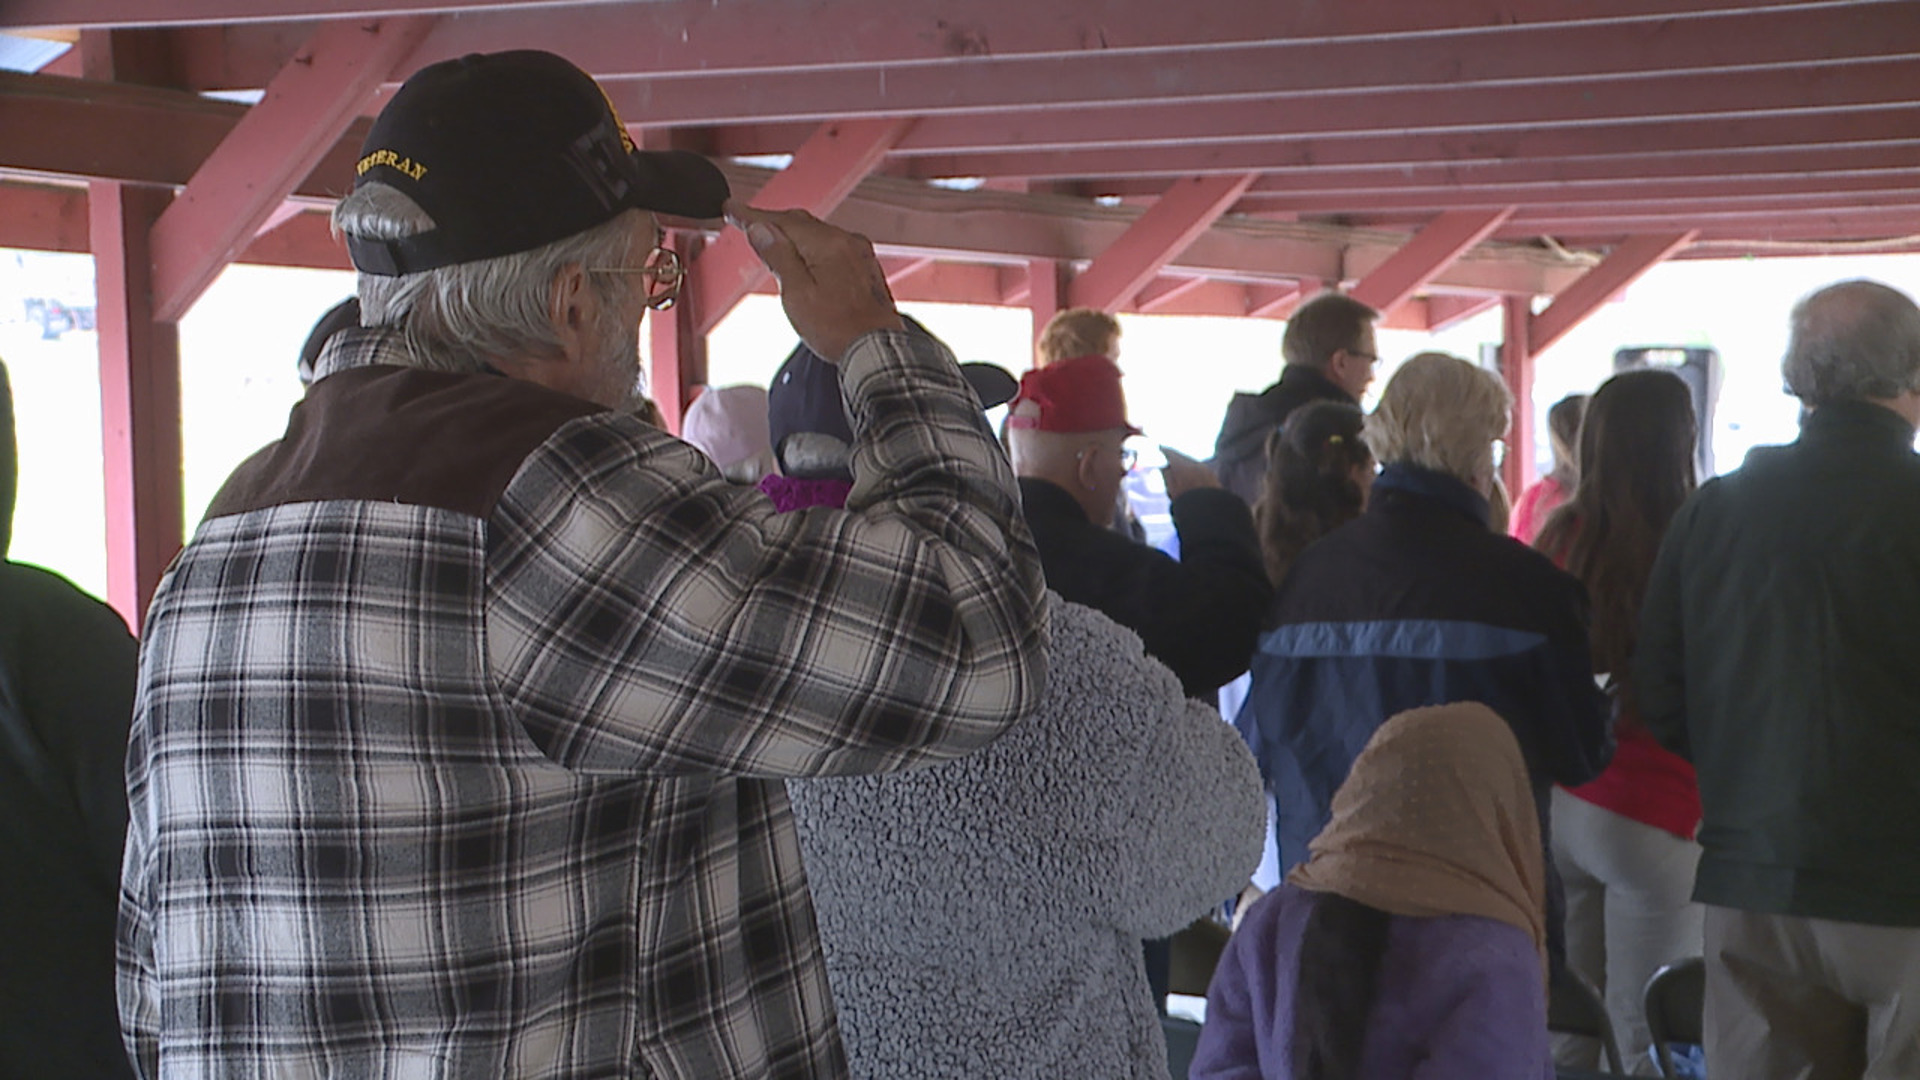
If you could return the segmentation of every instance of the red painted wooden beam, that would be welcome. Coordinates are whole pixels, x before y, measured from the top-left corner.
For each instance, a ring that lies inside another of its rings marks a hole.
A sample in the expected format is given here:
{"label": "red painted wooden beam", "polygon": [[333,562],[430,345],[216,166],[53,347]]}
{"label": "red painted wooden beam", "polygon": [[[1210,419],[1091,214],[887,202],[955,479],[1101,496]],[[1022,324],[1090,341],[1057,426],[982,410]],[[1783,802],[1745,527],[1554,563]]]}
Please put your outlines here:
{"label": "red painted wooden beam", "polygon": [[[889,119],[825,125],[797,151],[790,165],[768,181],[752,199],[754,205],[767,209],[802,208],[824,219],[840,205],[912,123],[908,119]],[[689,287],[697,331],[707,333],[769,273],[739,230],[729,230],[693,264]]]}
{"label": "red painted wooden beam", "polygon": [[1864,111],[1846,111],[1752,118],[1672,119],[1584,128],[1543,127],[1519,130],[1354,138],[1290,139],[1281,134],[1272,141],[1205,145],[1146,154],[1134,149],[928,156],[905,161],[905,175],[923,178],[1016,175],[1044,179],[1084,180],[1103,193],[1102,178],[1176,176],[1256,171],[1279,174],[1269,178],[1275,185],[1330,169],[1368,166],[1400,169],[1424,166],[1489,166],[1545,160],[1579,161],[1634,155],[1649,158],[1680,156],[1686,163],[1685,171],[1666,170],[1660,175],[1713,175],[1738,173],[1740,159],[1763,165],[1779,150],[1820,147],[1843,153],[1858,143],[1900,144],[1910,157],[1920,123],[1920,106]]}
{"label": "red painted wooden beam", "polygon": [[1252,317],[1285,319],[1307,298],[1308,293],[1299,283],[1290,285],[1278,286],[1250,287],[1248,291],[1247,314]]}
{"label": "red painted wooden beam", "polygon": [[1196,276],[1182,276],[1160,275],[1136,293],[1128,306],[1130,310],[1142,313],[1155,313],[1175,300],[1208,283],[1208,279]]}
{"label": "red painted wooden beam", "polygon": [[367,23],[356,21],[326,24],[271,83],[263,100],[252,108],[195,173],[182,193],[155,223],[152,241],[156,318],[176,322],[220,272],[243,249],[358,116],[363,102],[419,44],[433,24],[429,17]]}
{"label": "red painted wooden beam", "polygon": [[137,630],[165,568],[182,545],[184,530],[181,456],[178,324],[155,319],[151,303],[151,263],[147,243],[151,227],[170,197],[166,192],[96,181],[89,193],[90,245],[94,252],[107,513],[108,602]]}
{"label": "red painted wooden beam", "polygon": [[1444,186],[1338,186],[1315,183],[1313,191],[1251,192],[1239,203],[1239,211],[1261,214],[1326,212],[1329,206],[1365,207],[1368,212],[1436,213],[1445,210],[1495,209],[1506,206],[1561,207],[1677,204],[1702,207],[1739,206],[1757,199],[1773,200],[1773,205],[1784,206],[1827,199],[1844,204],[1852,197],[1894,194],[1920,189],[1920,165],[1901,168],[1748,174],[1675,179],[1635,176],[1596,180],[1547,181],[1482,185],[1463,179]]}
{"label": "red painted wooden beam", "polygon": [[951,62],[868,67],[791,67],[772,79],[744,77],[737,71],[664,76],[658,71],[635,72],[635,81],[615,81],[609,90],[625,116],[651,124],[717,124],[744,120],[845,118],[892,114],[931,115],[1087,105],[1107,108],[1380,88],[1552,84],[1608,76],[1815,64],[1842,56],[1857,61],[1911,56],[1912,8],[1900,3],[1782,8],[1721,15],[1650,17],[1627,22],[1463,29],[1436,40],[1407,37],[1240,42],[1208,49],[1201,63],[1189,52],[1109,50],[1045,56],[979,56]]}
{"label": "red painted wooden beam", "polygon": [[1387,314],[1425,287],[1465,253],[1490,235],[1514,213],[1513,206],[1494,211],[1456,211],[1442,214],[1424,227],[1408,243],[1364,275],[1350,291],[1352,297]]}
{"label": "red painted wooden beam", "polygon": [[[151,227],[172,197],[172,193],[103,181],[90,185],[87,204],[90,249],[93,253],[101,394],[102,455],[105,490],[108,601],[138,634],[146,609],[165,568],[182,544],[184,532],[178,338],[177,324],[156,320],[152,307]],[[89,31],[80,42],[82,69],[89,78],[158,83],[168,79],[171,55],[163,39],[151,33]]]}
{"label": "red painted wooden beam", "polygon": [[[1373,197],[1389,198],[1398,192],[1491,192],[1489,207],[1532,202],[1544,191],[1565,190],[1571,198],[1584,189],[1605,193],[1641,184],[1676,185],[1697,190],[1747,182],[1792,182],[1805,175],[1816,185],[1822,175],[1835,178],[1914,168],[1920,157],[1920,140],[1891,139],[1828,145],[1706,148],[1691,156],[1679,153],[1619,153],[1600,156],[1525,160],[1370,164],[1296,168],[1267,174],[1251,188],[1240,204],[1253,214],[1273,210],[1299,214],[1301,205],[1285,201],[1297,195],[1300,202],[1320,206],[1329,201],[1365,206]],[[1160,189],[1165,181],[1144,177],[1100,177],[1083,182],[1092,194],[1136,195]]]}
{"label": "red painted wooden beam", "polygon": [[[177,89],[0,71],[0,168],[170,186],[184,186],[248,114],[249,106],[207,99]],[[357,120],[323,153],[319,165],[297,183],[296,192],[307,199],[331,199],[351,185],[355,160],[369,124]]]}
{"label": "red painted wooden beam", "polygon": [[328,214],[310,211],[295,216],[277,227],[254,238],[234,261],[238,263],[352,271],[353,267],[343,243],[332,234]]}
{"label": "red painted wooden beam", "polygon": [[1697,234],[1691,231],[1677,233],[1637,236],[1623,244],[1571,285],[1556,295],[1548,307],[1530,320],[1527,337],[1529,351],[1533,356],[1543,353],[1574,327],[1650,269],[1690,244]]}
{"label": "red painted wooden beam", "polygon": [[1481,297],[1444,294],[1436,294],[1425,298],[1428,328],[1432,331],[1445,330],[1496,306],[1502,301],[1496,296]]}
{"label": "red painted wooden beam", "polygon": [[1514,215],[1507,228],[1536,234],[1604,225],[1627,231],[1653,231],[1694,225],[1705,226],[1718,223],[1749,224],[1762,236],[1770,223],[1787,221],[1796,216],[1835,223],[1850,219],[1895,222],[1916,220],[1920,215],[1920,191],[1893,196],[1858,197],[1851,202],[1814,204],[1795,210],[1778,205],[1749,208],[1690,207],[1670,204],[1647,207],[1622,207],[1615,211],[1593,211],[1588,208],[1543,208]]}
{"label": "red painted wooden beam", "polygon": [[1532,395],[1536,354],[1545,347],[1532,341],[1531,328],[1537,322],[1531,313],[1531,297],[1510,296],[1503,299],[1503,342],[1501,350],[1502,373],[1514,400],[1502,469],[1502,477],[1511,506],[1534,476],[1533,411]]}
{"label": "red painted wooden beam", "polygon": [[1007,268],[981,264],[939,262],[912,275],[894,287],[895,299],[901,302],[931,302],[1002,306],[1007,303],[1003,300],[1001,274]]}
{"label": "red painted wooden beam", "polygon": [[[885,0],[737,0],[719,8],[705,0],[670,0],[642,5],[595,4],[588,0],[222,0],[179,0],[159,7],[148,0],[13,0],[0,11],[0,29],[214,24],[459,10],[466,16],[436,36],[436,53],[553,46],[571,40],[587,47],[581,59],[667,71],[689,64],[689,53],[712,68],[750,69],[788,63],[899,62],[981,54],[1007,55],[1132,48],[1178,49],[1244,39],[1300,39],[1624,18],[1796,4],[1805,0],[1587,0],[1571,10],[1562,0],[1452,0],[1444,5],[1259,4],[1206,15],[1151,0],[1052,0],[1042,8],[1009,0],[975,0],[960,11],[899,5]],[[834,34],[817,34],[822,19],[832,21]]]}
{"label": "red painted wooden beam", "polygon": [[255,231],[256,238],[272,231],[303,213],[308,209],[303,203],[290,201],[283,201],[270,212],[268,216]]}
{"label": "red painted wooden beam", "polygon": [[142,0],[11,0],[0,12],[0,28],[111,28],[137,26],[188,26],[313,19],[377,19],[408,14],[471,13],[483,10],[543,9],[537,13],[550,20],[579,5],[581,0],[167,0],[163,6]]}
{"label": "red painted wooden beam", "polygon": [[[1664,117],[1751,116],[1828,109],[1885,107],[1910,102],[1911,58],[1860,61],[1841,58],[1773,68],[1643,73],[1531,85],[1521,94],[1510,84],[1448,86],[1443,94],[1428,86],[1383,86],[1314,94],[1310,108],[1289,109],[1277,132],[1273,117],[1290,95],[1210,102],[1200,109],[1185,101],[1107,107],[1082,104],[1017,112],[987,112],[929,116],[895,150],[897,156],[1157,146],[1171,147],[1316,136],[1487,130],[1546,125],[1591,126]],[[720,145],[730,152],[779,152],[797,140],[787,125],[771,124],[726,130]]]}
{"label": "red painted wooden beam", "polygon": [[1065,261],[1039,258],[1028,261],[1027,289],[1023,299],[1030,312],[1032,336],[1036,344],[1048,321],[1071,305],[1067,300],[1071,268]]}
{"label": "red painted wooden beam", "polygon": [[896,290],[906,281],[936,266],[936,259],[931,256],[891,256],[881,258],[882,267],[888,286]]}
{"label": "red painted wooden beam", "polygon": [[81,189],[19,184],[0,184],[0,220],[5,231],[0,231],[0,246],[45,251],[84,253],[90,251],[87,194]]}
{"label": "red painted wooden beam", "polygon": [[1116,243],[1096,257],[1090,266],[1070,283],[1069,306],[1097,308],[1112,313],[1126,302],[1225,213],[1256,178],[1253,173],[1235,177],[1203,177],[1177,182],[1137,219]]}

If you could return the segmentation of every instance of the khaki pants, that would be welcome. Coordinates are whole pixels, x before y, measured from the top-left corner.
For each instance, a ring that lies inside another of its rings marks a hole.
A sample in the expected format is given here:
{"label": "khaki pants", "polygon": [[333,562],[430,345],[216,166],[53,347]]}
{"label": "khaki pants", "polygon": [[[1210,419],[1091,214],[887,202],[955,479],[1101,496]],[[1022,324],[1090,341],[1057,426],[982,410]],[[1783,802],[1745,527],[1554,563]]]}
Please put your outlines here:
{"label": "khaki pants", "polygon": [[1912,1080],[1920,1075],[1920,928],[1885,927],[1801,917],[1760,914],[1709,905],[1704,928],[1707,975],[1705,1025],[1707,1065],[1712,1076],[1744,1080]]}

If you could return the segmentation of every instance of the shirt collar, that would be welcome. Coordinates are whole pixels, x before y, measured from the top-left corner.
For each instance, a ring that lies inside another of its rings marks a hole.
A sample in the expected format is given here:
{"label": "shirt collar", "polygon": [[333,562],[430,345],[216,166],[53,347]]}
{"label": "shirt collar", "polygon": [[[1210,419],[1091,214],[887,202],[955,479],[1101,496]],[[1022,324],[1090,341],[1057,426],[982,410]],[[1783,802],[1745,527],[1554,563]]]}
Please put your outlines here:
{"label": "shirt collar", "polygon": [[310,381],[316,381],[336,372],[351,368],[383,364],[410,367],[411,355],[399,331],[383,328],[357,327],[340,330],[329,338],[314,361]]}
{"label": "shirt collar", "polygon": [[1403,492],[1431,499],[1473,520],[1483,528],[1489,527],[1489,501],[1464,482],[1446,473],[1402,462],[1386,465],[1374,482],[1373,491],[1376,496],[1384,492]]}
{"label": "shirt collar", "polygon": [[1906,419],[1887,407],[1861,400],[1838,400],[1819,406],[1807,416],[1802,425],[1802,437],[1818,442],[1845,433],[1862,433],[1876,442],[1883,440],[1889,445],[1912,450],[1916,430]]}
{"label": "shirt collar", "polygon": [[1021,492],[1026,515],[1030,518],[1037,512],[1051,516],[1064,516],[1090,523],[1087,513],[1071,493],[1052,482],[1034,477],[1021,477],[1018,482]]}
{"label": "shirt collar", "polygon": [[1290,390],[1297,386],[1308,387],[1307,392],[1326,398],[1357,404],[1357,400],[1342,387],[1331,379],[1320,369],[1300,364],[1288,364],[1283,366],[1278,386],[1283,386]]}
{"label": "shirt collar", "polygon": [[[351,368],[378,365],[418,367],[402,333],[394,329],[382,327],[356,327],[339,330],[328,339],[309,370],[303,366],[300,377],[308,385],[330,374]],[[490,364],[481,364],[473,373],[505,377],[505,373]]]}

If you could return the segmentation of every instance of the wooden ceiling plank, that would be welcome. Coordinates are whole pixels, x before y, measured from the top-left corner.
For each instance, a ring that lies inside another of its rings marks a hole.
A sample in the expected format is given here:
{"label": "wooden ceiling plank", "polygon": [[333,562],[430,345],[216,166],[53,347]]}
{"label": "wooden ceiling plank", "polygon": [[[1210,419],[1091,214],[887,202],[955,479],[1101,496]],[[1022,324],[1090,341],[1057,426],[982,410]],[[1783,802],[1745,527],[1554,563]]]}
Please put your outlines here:
{"label": "wooden ceiling plank", "polygon": [[[1443,4],[1253,4],[1181,6],[1158,0],[1054,0],[1038,6],[1019,0],[972,0],[960,10],[948,5],[904,5],[888,0],[658,0],[648,3],[576,3],[553,10],[478,10],[446,22],[427,44],[420,63],[506,48],[543,48],[563,53],[596,74],[625,73],[639,77],[936,64],[982,57],[1067,57],[1094,52],[1164,56],[1245,43],[1308,44],[1391,33],[1443,49],[1457,32],[1724,15],[1736,18],[1755,8],[1785,12],[1809,6],[1814,0],[1587,0],[1575,7],[1560,0],[1450,0]],[[217,53],[191,49],[203,63],[186,68],[194,90],[263,85],[311,29],[306,23],[248,23],[253,0],[192,0],[162,7],[149,0],[89,0],[91,12],[69,0],[16,0],[0,10],[0,27],[38,17],[115,19],[158,26],[177,10],[196,15],[186,32],[216,31],[222,41]],[[264,10],[288,12],[289,0],[273,0]],[[432,7],[435,0],[402,0]]]}
{"label": "wooden ceiling plank", "polygon": [[1750,174],[1672,179],[1631,177],[1596,180],[1481,185],[1469,182],[1440,186],[1350,188],[1317,185],[1313,191],[1270,192],[1250,191],[1236,207],[1242,213],[1325,213],[1332,207],[1364,206],[1372,211],[1438,212],[1449,209],[1485,209],[1514,204],[1534,206],[1621,205],[1660,203],[1696,206],[1735,205],[1755,199],[1774,199],[1782,206],[1824,198],[1846,201],[1853,195],[1895,194],[1920,189],[1920,157],[1914,166],[1888,169]]}
{"label": "wooden ceiling plank", "polygon": [[586,65],[607,80],[609,94],[628,119],[663,126],[904,114],[919,116],[1075,107],[1147,107],[1175,101],[1210,104],[1238,99],[1404,88],[1451,92],[1470,86],[1504,87],[1510,92],[1601,77],[1757,69],[1822,63],[1836,58],[1896,60],[1918,56],[1910,8],[1899,5],[1855,4],[1637,22],[1460,30],[1440,42],[1413,37],[1224,44],[1203,53],[1102,51],[1050,56],[980,56],[935,63],[864,67],[787,67],[770,77],[745,76],[734,70],[670,75],[643,69],[626,78],[603,66]]}
{"label": "wooden ceiling plank", "polygon": [[[1017,175],[1042,180],[1094,181],[1106,177],[1170,177],[1255,171],[1269,174],[1268,183],[1278,185],[1325,170],[1370,167],[1383,170],[1490,168],[1550,160],[1601,162],[1631,157],[1642,162],[1666,156],[1707,163],[1683,175],[1737,174],[1742,155],[1764,161],[1766,154],[1824,146],[1835,152],[1880,143],[1914,144],[1920,129],[1920,106],[1911,105],[1882,109],[1803,113],[1776,117],[1740,117],[1693,120],[1660,119],[1592,128],[1541,127],[1500,131],[1351,138],[1289,138],[1283,131],[1265,143],[1212,144],[1147,153],[1131,150],[1074,151],[932,156],[907,159],[905,174],[917,178]],[[1730,160],[1716,163],[1706,153],[1725,152]]]}
{"label": "wooden ceiling plank", "polygon": [[[982,112],[927,116],[895,152],[900,156],[1008,152],[1037,149],[1082,150],[1271,141],[1278,130],[1288,137],[1460,132],[1540,126],[1590,126],[1664,118],[1748,116],[1910,104],[1913,61],[1910,57],[1863,61],[1845,57],[1792,66],[1735,70],[1656,72],[1547,83],[1517,93],[1508,85],[1455,87],[1436,94],[1431,87],[1370,87],[1314,95],[1310,108],[1287,108],[1285,95],[1205,103],[1165,102],[1111,107],[1081,104],[1016,112]],[[723,150],[733,141],[743,153],[783,152],[778,144],[795,137],[789,125],[767,124],[720,137]]]}
{"label": "wooden ceiling plank", "polygon": [[[1765,181],[1913,169],[1920,160],[1920,136],[1902,139],[1897,136],[1885,140],[1834,145],[1704,148],[1699,154],[1661,153],[1441,163],[1352,165],[1298,168],[1268,173],[1250,189],[1242,203],[1256,208],[1267,197],[1282,199],[1297,192],[1303,199],[1352,191],[1355,205],[1364,205],[1366,195],[1391,193],[1396,190],[1455,190],[1515,186],[1512,195],[1499,203],[1528,202],[1537,194],[1520,186],[1548,189],[1663,182],[1710,186],[1746,180]],[[1166,181],[1149,176],[1103,177],[1081,180],[1079,186],[1089,194],[1137,195],[1159,190]]]}
{"label": "wooden ceiling plank", "polygon": [[[486,47],[551,25],[558,16],[584,23],[583,30],[643,29],[687,35],[678,45],[701,48],[718,65],[760,67],[793,57],[869,55],[891,62],[974,52],[989,46],[998,54],[1156,47],[1174,49],[1250,38],[1307,40],[1369,34],[1436,32],[1463,26],[1519,26],[1805,5],[1809,0],[1586,0],[1571,10],[1563,0],[1452,0],[1444,5],[1252,4],[1225,12],[1194,11],[1152,0],[1052,0],[1046,5],[975,0],[960,18],[953,10],[904,8],[890,0],[734,0],[735,18],[715,17],[710,0],[665,0],[627,12],[595,0],[220,0],[12,0],[0,13],[0,29],[203,25],[458,11],[469,16],[471,40]],[[665,44],[641,43],[644,61],[686,62]],[[722,31],[760,23],[762,32],[729,38]],[[813,34],[829,16],[834,34]],[[469,39],[449,34],[449,45]]]}
{"label": "wooden ceiling plank", "polygon": [[580,7],[580,0],[161,0],[11,0],[0,11],[0,30],[28,30],[62,28],[89,29],[236,24],[240,23],[319,19],[380,19],[411,15],[428,15],[535,9],[550,20],[560,10]]}

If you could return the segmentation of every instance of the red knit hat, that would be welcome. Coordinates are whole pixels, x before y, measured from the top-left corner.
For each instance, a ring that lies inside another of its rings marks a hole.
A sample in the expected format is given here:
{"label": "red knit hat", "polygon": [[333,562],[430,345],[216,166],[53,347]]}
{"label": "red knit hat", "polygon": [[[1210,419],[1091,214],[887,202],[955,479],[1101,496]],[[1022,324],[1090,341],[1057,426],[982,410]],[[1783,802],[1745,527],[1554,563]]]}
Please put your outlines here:
{"label": "red knit hat", "polygon": [[[1009,427],[1063,433],[1084,433],[1120,428],[1135,436],[1143,433],[1128,422],[1120,371],[1114,361],[1100,354],[1070,358],[1028,372],[1022,377],[1019,391],[1010,404]],[[1037,415],[1022,415],[1021,404],[1030,401],[1039,409]]]}

